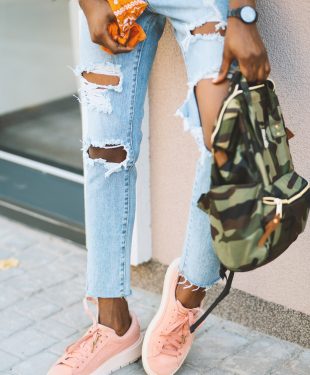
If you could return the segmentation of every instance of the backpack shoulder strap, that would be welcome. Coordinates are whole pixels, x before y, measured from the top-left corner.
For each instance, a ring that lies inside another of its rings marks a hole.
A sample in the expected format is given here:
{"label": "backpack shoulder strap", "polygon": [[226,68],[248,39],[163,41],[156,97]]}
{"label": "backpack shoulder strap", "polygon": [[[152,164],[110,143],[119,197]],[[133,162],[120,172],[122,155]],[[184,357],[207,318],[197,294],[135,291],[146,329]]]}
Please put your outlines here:
{"label": "backpack shoulder strap", "polygon": [[[190,326],[190,332],[192,333],[197,329],[199,325],[203,323],[204,321],[217,305],[229,294],[234,276],[234,272],[230,270],[229,274],[228,279],[225,272],[224,275],[225,279],[226,277],[226,284],[222,292],[221,293],[213,303],[207,310],[195,323]],[[223,269],[224,268],[221,268],[221,273]]]}

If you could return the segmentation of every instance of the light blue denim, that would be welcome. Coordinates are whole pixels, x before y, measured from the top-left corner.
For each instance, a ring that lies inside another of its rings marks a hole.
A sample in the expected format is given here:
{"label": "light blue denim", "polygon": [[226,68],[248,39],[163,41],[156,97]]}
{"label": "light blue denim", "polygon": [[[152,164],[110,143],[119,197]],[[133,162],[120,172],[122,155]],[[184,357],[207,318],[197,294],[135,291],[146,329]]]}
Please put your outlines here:
{"label": "light blue denim", "polygon": [[[197,207],[197,201],[201,194],[207,192],[210,187],[211,154],[204,144],[201,124],[194,91],[195,86],[199,80],[217,76],[222,62],[224,39],[218,31],[226,26],[226,17],[229,0],[149,0],[149,8],[137,19],[147,34],[147,39],[128,54],[110,55],[100,49],[98,45],[92,42],[84,14],[80,10],[80,62],[74,71],[81,79],[79,97],[83,107],[84,119],[83,145],[84,175],[84,185],[87,260],[86,294],[95,297],[116,297],[127,296],[132,293],[130,282],[130,259],[133,227],[135,215],[137,170],[135,164],[138,158],[142,136],[141,125],[148,80],[159,40],[161,36],[167,19],[171,22],[183,55],[188,74],[188,95],[183,105],[176,112],[184,119],[184,130],[191,132],[197,142],[201,154],[197,164],[184,246],[179,268],[182,275],[192,284],[204,288],[210,287],[219,280],[219,262],[213,251],[208,215]],[[104,148],[123,146],[127,153],[126,159],[119,163],[113,163],[103,159],[91,159],[88,153],[89,146]],[[120,77],[117,85],[102,86],[87,82],[82,76],[82,72],[92,72]],[[216,32],[206,35],[192,35],[191,30],[207,22],[217,22]]]}

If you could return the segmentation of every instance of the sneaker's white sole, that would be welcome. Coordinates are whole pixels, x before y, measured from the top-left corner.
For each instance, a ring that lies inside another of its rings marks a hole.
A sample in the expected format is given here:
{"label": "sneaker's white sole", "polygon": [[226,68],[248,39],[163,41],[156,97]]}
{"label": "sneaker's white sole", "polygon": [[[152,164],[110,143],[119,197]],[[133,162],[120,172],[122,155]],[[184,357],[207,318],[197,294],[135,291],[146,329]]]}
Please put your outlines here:
{"label": "sneaker's white sole", "polygon": [[120,369],[137,361],[141,357],[143,337],[141,333],[139,340],[131,346],[126,349],[105,362],[98,368],[93,372],[89,375],[108,375]]}
{"label": "sneaker's white sole", "polygon": [[[149,341],[153,331],[155,328],[163,313],[169,297],[170,287],[172,281],[171,279],[176,267],[177,267],[181,258],[176,258],[171,264],[168,268],[165,276],[163,289],[161,303],[159,308],[153,319],[149,325],[146,331],[143,343],[142,350],[142,361],[145,372],[149,375],[159,375],[153,371],[152,371],[148,363],[147,356],[147,349]],[[173,375],[182,367],[182,363],[174,372],[168,375]]]}

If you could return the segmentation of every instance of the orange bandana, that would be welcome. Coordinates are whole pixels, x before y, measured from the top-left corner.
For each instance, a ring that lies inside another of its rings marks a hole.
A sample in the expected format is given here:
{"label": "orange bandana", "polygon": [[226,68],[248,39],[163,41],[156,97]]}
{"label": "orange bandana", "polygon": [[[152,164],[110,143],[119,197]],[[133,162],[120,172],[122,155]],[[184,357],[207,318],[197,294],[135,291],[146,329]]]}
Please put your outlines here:
{"label": "orange bandana", "polygon": [[[108,30],[114,40],[121,45],[130,47],[134,47],[140,42],[146,39],[146,35],[143,29],[139,24],[135,22],[137,18],[141,15],[146,8],[148,4],[143,0],[107,0],[110,6],[116,17],[116,21],[110,24]],[[103,50],[111,54],[113,53],[107,48],[101,45],[101,47]]]}

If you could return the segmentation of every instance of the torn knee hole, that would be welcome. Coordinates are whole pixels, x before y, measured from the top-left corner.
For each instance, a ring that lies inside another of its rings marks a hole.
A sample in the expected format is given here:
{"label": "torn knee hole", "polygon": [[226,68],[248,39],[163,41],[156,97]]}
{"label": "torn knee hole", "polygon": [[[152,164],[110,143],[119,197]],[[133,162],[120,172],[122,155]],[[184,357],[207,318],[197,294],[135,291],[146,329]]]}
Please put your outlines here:
{"label": "torn knee hole", "polygon": [[125,146],[119,145],[106,145],[106,148],[103,148],[91,146],[88,149],[88,154],[91,159],[103,159],[107,161],[108,162],[120,163],[124,161],[125,160],[127,156],[127,152],[124,147]]}
{"label": "torn knee hole", "polygon": [[123,76],[120,65],[109,63],[103,64],[90,64],[89,66],[79,65],[73,70],[76,76],[80,77],[81,83],[79,90],[78,89],[79,96],[75,96],[80,103],[85,105],[89,110],[107,114],[111,114],[113,111],[112,101],[114,96],[113,94],[122,92],[122,88]]}
{"label": "torn knee hole", "polygon": [[82,75],[85,79],[87,81],[90,83],[102,86],[108,86],[110,85],[115,86],[119,85],[120,81],[120,77],[119,76],[103,74],[100,74],[92,72],[84,72],[86,71],[82,72]]}
{"label": "torn knee hole", "polygon": [[225,36],[226,32],[226,27],[223,22],[208,22],[204,24],[198,27],[197,27],[191,31],[192,35],[199,35],[197,34],[204,35],[213,34],[217,32],[221,34],[219,35]]}

